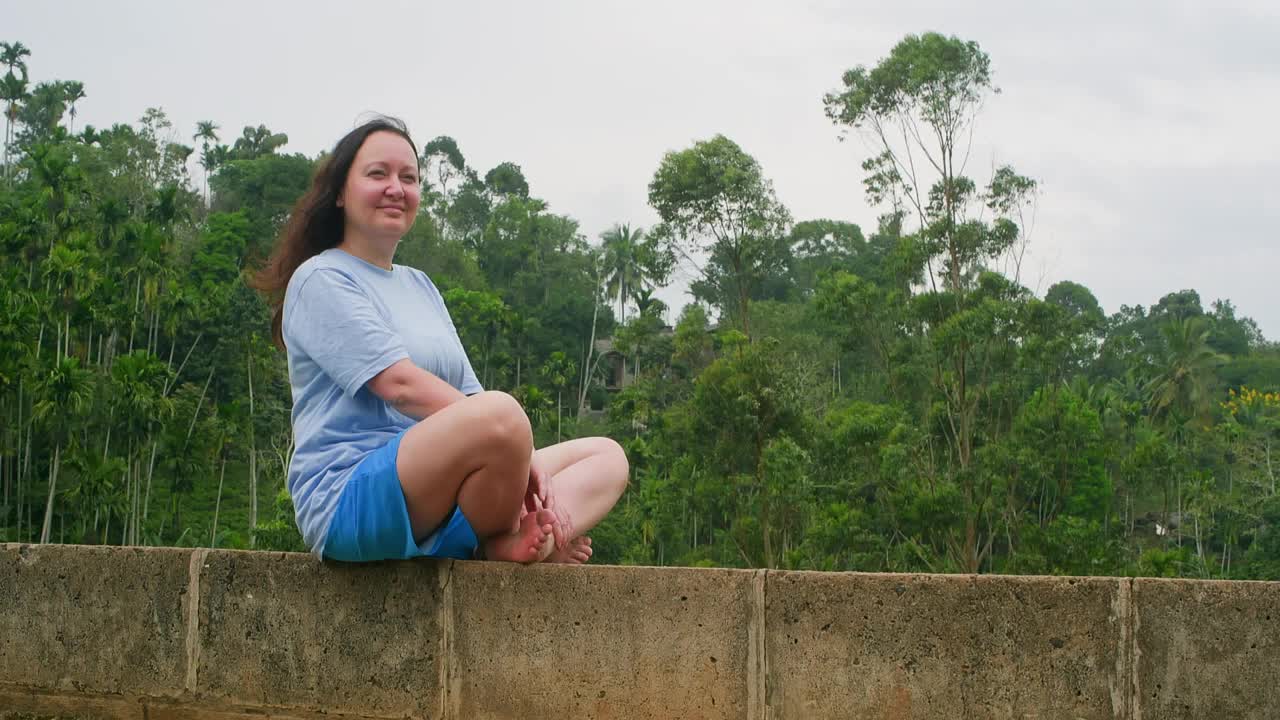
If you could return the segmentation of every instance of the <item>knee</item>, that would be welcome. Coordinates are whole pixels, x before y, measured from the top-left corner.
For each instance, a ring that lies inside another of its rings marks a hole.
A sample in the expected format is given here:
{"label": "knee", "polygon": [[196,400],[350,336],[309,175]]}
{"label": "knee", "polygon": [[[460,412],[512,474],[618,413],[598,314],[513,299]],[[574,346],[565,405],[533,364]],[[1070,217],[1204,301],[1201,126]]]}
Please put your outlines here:
{"label": "knee", "polygon": [[479,394],[470,400],[478,406],[479,429],[480,436],[487,443],[527,455],[532,454],[532,432],[530,422],[520,403],[509,394],[497,391],[488,391]]}
{"label": "knee", "polygon": [[629,462],[621,445],[613,439],[605,437],[596,438],[597,447],[596,454],[607,459],[611,467],[615,470],[610,479],[615,484],[617,493],[621,494],[628,482],[629,476]]}

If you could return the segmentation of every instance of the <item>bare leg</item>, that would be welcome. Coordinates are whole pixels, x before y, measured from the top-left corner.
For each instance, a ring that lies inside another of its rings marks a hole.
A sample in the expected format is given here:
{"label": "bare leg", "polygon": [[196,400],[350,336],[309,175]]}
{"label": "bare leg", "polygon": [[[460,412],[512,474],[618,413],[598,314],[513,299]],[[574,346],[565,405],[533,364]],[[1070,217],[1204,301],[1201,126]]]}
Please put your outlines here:
{"label": "bare leg", "polygon": [[[554,511],[562,526],[567,528],[566,541],[580,537],[600,522],[620,497],[627,483],[629,468],[625,454],[620,446],[612,439],[596,437],[572,440],[535,451],[533,462],[540,464],[550,479],[554,503],[548,508]],[[581,555],[590,556],[590,541],[584,545],[568,542],[556,551],[562,562]]]}
{"label": "bare leg", "polygon": [[[528,482],[532,437],[528,419],[518,402],[504,393],[486,392],[462,400],[419,422],[403,436],[397,457],[397,467],[415,539],[422,540],[446,518],[456,503],[488,550],[508,560],[526,556],[520,545],[526,542],[541,545],[542,526],[555,521],[547,516],[534,516],[526,525],[520,523],[520,511]],[[491,548],[487,540],[508,535],[505,542]]]}

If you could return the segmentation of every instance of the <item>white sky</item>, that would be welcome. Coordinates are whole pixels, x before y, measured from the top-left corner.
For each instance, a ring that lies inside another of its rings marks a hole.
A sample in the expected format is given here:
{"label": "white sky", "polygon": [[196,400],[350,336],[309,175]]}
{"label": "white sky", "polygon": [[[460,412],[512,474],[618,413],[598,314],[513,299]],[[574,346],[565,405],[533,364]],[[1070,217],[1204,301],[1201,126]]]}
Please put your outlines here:
{"label": "white sky", "polygon": [[[27,44],[32,80],[81,80],[87,88],[76,126],[135,122],[149,105],[163,107],[188,145],[197,120],[215,120],[227,142],[249,123],[289,134],[288,151],[313,155],[327,148],[369,110],[406,119],[420,146],[438,134],[452,135],[480,173],[508,159],[522,166],[534,194],[578,221],[591,240],[616,221],[649,227],[657,218],[646,202],[647,186],[664,153],[723,132],[757,158],[796,220],[829,218],[853,221],[872,231],[878,214],[861,195],[863,143],[837,141],[838,129],[823,116],[822,94],[838,87],[842,71],[859,64],[874,66],[905,34],[935,31],[976,41],[989,53],[1000,95],[992,97],[979,120],[971,172],[981,186],[991,165],[1008,163],[1041,183],[1042,194],[1023,281],[1041,293],[1059,279],[1089,286],[1109,314],[1124,304],[1152,305],[1167,292],[1194,287],[1205,302],[1228,297],[1272,339],[1280,335],[1280,312],[1269,280],[1280,261],[1280,132],[1280,2],[1109,2],[1033,3],[1014,0],[921,3],[763,2],[730,1],[381,3],[277,1],[241,2],[0,0],[0,40]],[[678,288],[662,296],[679,306]]]}

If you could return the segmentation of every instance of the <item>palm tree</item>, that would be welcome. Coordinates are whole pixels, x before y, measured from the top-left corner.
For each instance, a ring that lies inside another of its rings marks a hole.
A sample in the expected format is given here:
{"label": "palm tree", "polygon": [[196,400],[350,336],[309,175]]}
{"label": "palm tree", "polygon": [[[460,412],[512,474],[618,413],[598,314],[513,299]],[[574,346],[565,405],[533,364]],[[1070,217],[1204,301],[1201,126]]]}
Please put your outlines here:
{"label": "palm tree", "polygon": [[0,42],[0,63],[5,64],[11,73],[16,68],[21,71],[24,81],[27,79],[27,68],[24,58],[30,56],[32,52],[20,42],[9,43],[5,42]]}
{"label": "palm tree", "polygon": [[634,296],[638,289],[647,285],[648,281],[640,259],[644,231],[638,228],[633,231],[629,224],[618,224],[601,235],[605,256],[605,265],[607,292],[611,295],[617,293],[620,323],[625,322],[625,302]]}
{"label": "palm tree", "polygon": [[556,392],[557,431],[557,444],[561,441],[562,434],[563,394],[576,369],[573,363],[563,351],[556,351],[551,353],[550,357],[541,369],[542,376]]}
{"label": "palm tree", "polygon": [[217,133],[219,126],[212,121],[198,121],[196,132],[193,136],[193,140],[201,143],[202,152],[200,162],[205,172],[205,182],[206,206],[209,202],[208,174],[210,170],[210,160],[209,149],[211,144],[216,145],[220,139]]}
{"label": "palm tree", "polygon": [[0,98],[4,103],[4,112],[6,120],[4,161],[6,170],[8,176],[10,146],[12,139],[12,127],[17,118],[20,108],[20,102],[27,97],[27,79],[24,72],[23,77],[19,78],[10,70],[0,81]]}
{"label": "palm tree", "polygon": [[68,132],[74,135],[74,123],[77,113],[75,105],[78,101],[86,97],[83,83],[78,81],[68,81],[63,84],[65,99],[68,105],[68,113],[70,117]]}
{"label": "palm tree", "polygon": [[85,275],[87,255],[84,250],[74,247],[69,243],[61,243],[52,247],[44,262],[43,274],[48,285],[62,289],[55,306],[60,306],[63,310],[63,318],[54,318],[58,330],[55,357],[64,357],[70,354],[70,319],[73,311],[79,302]]}
{"label": "palm tree", "polygon": [[[173,413],[173,401],[163,396],[163,389],[168,386],[169,374],[165,364],[148,351],[139,350],[117,357],[110,372],[115,422],[114,427],[124,439],[126,450],[124,457],[128,468],[126,472],[125,491],[127,507],[124,543],[136,544],[141,537],[141,521],[145,514],[149,496],[152,463],[147,461],[146,447],[152,446],[151,457],[155,454],[156,432]],[[142,483],[145,473],[147,481],[145,492]]]}
{"label": "palm tree", "polygon": [[231,152],[235,159],[253,159],[262,155],[274,153],[277,148],[284,145],[289,141],[286,133],[273,133],[263,125],[255,127],[247,126],[243,129],[241,137],[236,140]]}
{"label": "palm tree", "polygon": [[1158,373],[1148,385],[1152,416],[1161,419],[1168,419],[1170,415],[1178,415],[1184,418],[1204,418],[1212,406],[1213,399],[1210,395],[1215,369],[1226,359],[1207,345],[1210,329],[1203,317],[1173,318],[1160,328],[1165,341],[1165,354]]}
{"label": "palm tree", "polygon": [[75,420],[92,395],[91,381],[93,373],[80,367],[79,359],[74,357],[64,357],[56,360],[53,366],[41,379],[36,389],[39,400],[33,408],[34,418],[46,425],[54,440],[55,452],[51,463],[46,506],[40,539],[41,544],[49,542],[62,447],[74,436],[70,431]]}
{"label": "palm tree", "polygon": [[[124,459],[82,449],[67,457],[67,463],[80,478],[80,482],[64,494],[64,498],[76,509],[81,523],[80,541],[84,542],[90,538],[99,543],[105,543],[107,538],[106,531],[98,532],[104,518],[109,529],[109,517],[117,511],[112,501],[118,490],[117,478],[121,477],[128,471]],[[92,537],[89,533],[88,520],[92,516]]]}
{"label": "palm tree", "polygon": [[[1213,402],[1211,395],[1216,368],[1226,359],[1208,345],[1210,327],[1203,317],[1172,318],[1160,328],[1164,341],[1164,354],[1156,376],[1147,384],[1152,418],[1163,422],[1178,451],[1184,451],[1189,441],[1187,432],[1192,420],[1207,421]],[[1172,473],[1177,491],[1177,509],[1180,516],[1183,510],[1183,486],[1181,469]],[[1165,490],[1165,514],[1167,522],[1169,509],[1168,486],[1166,481]],[[1178,544],[1182,545],[1182,525],[1178,529]]]}

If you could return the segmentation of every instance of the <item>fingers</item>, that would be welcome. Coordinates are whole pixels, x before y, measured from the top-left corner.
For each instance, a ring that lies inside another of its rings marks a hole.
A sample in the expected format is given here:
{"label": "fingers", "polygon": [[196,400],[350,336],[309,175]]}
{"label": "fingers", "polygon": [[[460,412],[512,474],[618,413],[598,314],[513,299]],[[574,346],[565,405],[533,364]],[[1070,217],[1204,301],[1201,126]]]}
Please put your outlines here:
{"label": "fingers", "polygon": [[562,549],[565,545],[567,541],[566,535],[569,530],[563,524],[560,519],[560,514],[556,512],[554,507],[555,501],[554,496],[548,496],[546,502],[545,508],[553,512],[557,518],[552,531],[556,549]]}
{"label": "fingers", "polygon": [[[536,476],[536,483],[537,493],[545,506],[550,496],[550,489],[548,480],[541,468],[537,468],[534,472]],[[530,466],[532,471],[534,466]]]}
{"label": "fingers", "polygon": [[529,481],[527,487],[525,502],[526,506],[532,511],[533,509],[532,498],[537,497],[545,507],[548,496],[548,489],[546,479],[542,471],[534,465],[530,465],[530,470]]}
{"label": "fingers", "polygon": [[554,541],[554,545],[557,550],[564,548],[571,536],[572,528],[562,513],[556,510],[554,497],[545,483],[539,483],[544,491],[541,495],[534,491],[533,475],[531,475],[531,482],[525,498],[525,506],[529,512],[544,510],[550,511],[555,520],[550,531]]}

